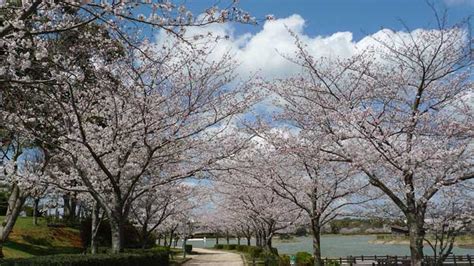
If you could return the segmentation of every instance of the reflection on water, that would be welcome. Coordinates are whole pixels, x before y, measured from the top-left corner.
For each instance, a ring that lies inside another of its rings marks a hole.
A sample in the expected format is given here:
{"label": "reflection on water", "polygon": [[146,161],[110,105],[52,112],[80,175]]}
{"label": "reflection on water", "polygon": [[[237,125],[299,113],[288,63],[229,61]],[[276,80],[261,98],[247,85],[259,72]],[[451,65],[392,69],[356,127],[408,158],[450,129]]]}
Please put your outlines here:
{"label": "reflection on water", "polygon": [[[362,236],[352,236],[326,235],[321,238],[322,244],[322,255],[329,257],[339,257],[363,255],[409,255],[409,247],[405,245],[373,244],[368,242],[375,239],[375,236],[366,235]],[[284,242],[274,241],[273,246],[277,248],[280,254],[294,254],[299,251],[303,251],[312,252],[312,239],[309,237],[299,237],[293,239],[289,242]],[[191,244],[195,247],[213,247],[215,244],[215,239],[208,238],[205,243],[202,241],[190,241],[189,244]],[[461,255],[474,254],[474,249],[460,248],[455,247],[453,251],[456,254]],[[432,254],[430,247],[425,247],[425,251],[427,255]],[[226,243],[225,239],[220,238],[218,243],[223,244]],[[233,239],[229,242],[232,244],[237,244],[237,240]],[[241,244],[246,245],[246,240],[242,239]],[[251,240],[253,246],[255,243],[254,239]]]}

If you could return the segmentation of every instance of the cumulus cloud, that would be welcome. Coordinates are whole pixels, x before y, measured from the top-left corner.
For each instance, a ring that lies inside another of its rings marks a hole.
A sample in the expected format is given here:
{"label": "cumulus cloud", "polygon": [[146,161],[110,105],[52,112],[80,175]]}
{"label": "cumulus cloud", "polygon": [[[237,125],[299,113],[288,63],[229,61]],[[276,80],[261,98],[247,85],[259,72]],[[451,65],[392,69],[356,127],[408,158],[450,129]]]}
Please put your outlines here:
{"label": "cumulus cloud", "polygon": [[[295,39],[290,32],[298,36],[300,40],[308,45],[309,52],[316,57],[325,56],[349,56],[353,54],[356,46],[351,32],[339,32],[329,36],[319,36],[313,37],[309,36],[304,33],[305,21],[301,16],[296,14],[286,18],[278,19],[266,22],[261,30],[254,34],[247,33],[240,35],[235,35],[235,28],[230,24],[214,24],[204,27],[191,28],[187,30],[186,37],[192,40],[194,36],[204,36],[207,38],[219,38],[218,44],[213,49],[213,55],[217,59],[225,53],[230,52],[239,63],[238,73],[242,78],[257,73],[264,78],[271,79],[277,77],[284,77],[296,73],[299,69],[296,65],[285,58],[286,55],[293,56],[295,51]],[[159,44],[163,43],[168,37],[164,32],[160,32],[156,39]]]}
{"label": "cumulus cloud", "polygon": [[467,5],[474,6],[474,0],[444,0],[445,3],[450,6],[461,5]]}
{"label": "cumulus cloud", "polygon": [[[288,17],[265,22],[260,31],[253,33],[236,34],[233,24],[213,24],[203,27],[188,28],[184,37],[209,46],[209,40],[217,40],[213,46],[213,51],[210,59],[218,60],[226,53],[231,53],[238,62],[237,75],[244,79],[255,74],[267,80],[271,80],[275,78],[284,78],[300,72],[300,67],[289,60],[284,56],[293,57],[296,51],[295,39],[294,34],[306,46],[306,50],[315,58],[326,57],[333,59],[337,57],[348,58],[370,47],[377,47],[377,50],[386,49],[380,46],[380,41],[397,40],[401,43],[413,37],[423,39],[427,30],[417,29],[410,33],[402,32],[394,32],[388,29],[383,29],[355,42],[352,32],[339,32],[326,36],[311,36],[305,33],[305,21],[298,13]],[[271,103],[274,98],[270,97],[264,103],[257,107],[257,111],[261,112],[274,110]],[[156,37],[156,44],[162,44],[171,37],[162,31]],[[445,0],[453,2],[470,2],[474,0]],[[452,33],[461,35],[466,32],[462,31]]]}
{"label": "cumulus cloud", "polygon": [[[381,40],[392,37],[395,33],[385,28],[356,42],[351,32],[337,32],[328,36],[310,36],[305,33],[305,20],[299,15],[295,14],[288,17],[265,22],[261,30],[253,34],[247,33],[236,35],[233,24],[213,24],[203,27],[188,28],[184,37],[196,43],[209,44],[211,40],[217,40],[212,47],[211,59],[218,60],[226,53],[230,52],[238,63],[237,74],[243,78],[256,74],[268,80],[287,77],[296,74],[301,68],[286,58],[293,58],[296,51],[295,36],[306,46],[306,50],[315,58],[325,57],[334,58],[346,58],[377,43],[374,39]],[[156,43],[161,45],[171,37],[162,31],[156,36]],[[405,38],[410,38],[407,33]]]}
{"label": "cumulus cloud", "polygon": [[[188,28],[185,35],[186,39],[195,40],[197,36],[201,36],[197,42],[208,45],[210,40],[216,40],[210,59],[217,60],[229,51],[239,63],[238,74],[243,78],[256,73],[265,78],[270,80],[277,77],[282,78],[293,75],[300,70],[298,66],[288,60],[285,56],[292,57],[296,51],[295,38],[292,33],[297,36],[302,43],[306,45],[306,49],[314,58],[327,57],[333,58],[338,57],[347,58],[371,46],[380,46],[378,41],[398,39],[423,38],[424,29],[417,29],[410,33],[400,32],[396,33],[387,29],[383,29],[358,41],[354,41],[352,32],[337,32],[328,36],[310,36],[305,33],[305,21],[298,13],[285,18],[266,21],[261,30],[253,34],[247,33],[236,35],[233,24],[211,24],[204,27]],[[171,37],[162,30],[156,37],[156,44],[162,44]],[[468,0],[448,0],[459,2]]]}

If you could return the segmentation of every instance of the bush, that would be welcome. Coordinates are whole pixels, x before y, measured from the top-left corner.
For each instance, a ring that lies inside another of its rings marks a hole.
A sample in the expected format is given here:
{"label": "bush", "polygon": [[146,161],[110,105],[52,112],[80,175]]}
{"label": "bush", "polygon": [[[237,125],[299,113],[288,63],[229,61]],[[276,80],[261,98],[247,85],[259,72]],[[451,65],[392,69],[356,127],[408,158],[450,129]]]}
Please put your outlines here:
{"label": "bush", "polygon": [[271,253],[277,255],[278,257],[278,249],[274,247],[271,248]]}
{"label": "bush", "polygon": [[307,236],[308,234],[308,230],[303,226],[299,227],[298,227],[295,232],[295,235],[298,236]]}
{"label": "bush", "polygon": [[327,260],[329,261],[325,262],[325,266],[339,266],[341,265],[339,261],[335,260]]}
{"label": "bush", "polygon": [[279,256],[279,265],[283,266],[290,265],[290,256],[285,254],[286,255],[283,255]]}
{"label": "bush", "polygon": [[3,266],[132,266],[139,265],[144,266],[169,265],[169,252],[165,250],[154,249],[152,250],[144,250],[140,252],[115,254],[103,254],[93,255],[89,254],[85,255],[83,254],[63,255],[43,256],[21,259],[6,259],[0,260],[0,265]]}
{"label": "bush", "polygon": [[24,210],[27,217],[32,217],[33,215],[34,209],[32,207],[28,206],[24,206],[23,209]]}
{"label": "bush", "polygon": [[274,266],[272,265],[278,266],[279,262],[279,256],[271,252],[265,251],[260,254],[260,259],[261,257],[264,261],[265,265]]}
{"label": "bush", "polygon": [[297,252],[296,255],[296,261],[298,265],[302,265],[309,266],[314,264],[314,259],[312,255],[310,253],[306,252]]}
{"label": "bush", "polygon": [[215,245],[216,250],[217,249],[232,250],[236,250],[239,245],[235,244],[217,244],[219,245]]}
{"label": "bush", "polygon": [[237,245],[236,250],[242,252],[247,252],[248,248],[247,250],[247,246],[241,245]]}
{"label": "bush", "polygon": [[185,251],[188,255],[189,254],[192,252],[192,245],[187,244],[186,246],[185,244]]}
{"label": "bush", "polygon": [[263,251],[263,249],[259,247],[249,246],[247,251],[250,255],[253,258],[260,257],[260,256]]}
{"label": "bush", "polygon": [[[124,226],[124,242],[125,248],[141,248],[142,244],[140,240],[136,229],[131,223],[127,222]],[[111,246],[111,231],[110,224],[108,220],[103,220],[100,224],[96,239],[99,246]],[[91,218],[87,218],[82,221],[79,225],[81,240],[83,247],[85,248],[89,246],[91,238],[91,226],[92,222]],[[152,246],[154,243],[154,239],[150,238],[146,246]],[[63,228],[66,225],[62,224]]]}
{"label": "bush", "polygon": [[124,249],[124,253],[131,253],[136,254],[151,253],[149,252],[156,253],[170,253],[170,248],[166,246],[155,246],[155,247],[148,249],[141,249],[143,248],[137,249],[132,249],[130,248]]}

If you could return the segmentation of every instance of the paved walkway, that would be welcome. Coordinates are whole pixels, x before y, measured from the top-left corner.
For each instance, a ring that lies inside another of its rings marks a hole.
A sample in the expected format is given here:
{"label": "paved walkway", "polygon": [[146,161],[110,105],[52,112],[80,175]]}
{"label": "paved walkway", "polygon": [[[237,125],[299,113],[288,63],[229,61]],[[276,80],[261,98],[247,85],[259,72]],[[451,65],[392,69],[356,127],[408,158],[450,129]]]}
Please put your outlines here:
{"label": "paved walkway", "polygon": [[213,266],[221,265],[226,266],[244,266],[241,256],[239,254],[233,253],[217,250],[212,250],[197,248],[193,248],[193,253],[197,254],[187,255],[187,257],[193,258],[184,264],[184,266],[198,266],[202,265],[202,266],[206,265]]}

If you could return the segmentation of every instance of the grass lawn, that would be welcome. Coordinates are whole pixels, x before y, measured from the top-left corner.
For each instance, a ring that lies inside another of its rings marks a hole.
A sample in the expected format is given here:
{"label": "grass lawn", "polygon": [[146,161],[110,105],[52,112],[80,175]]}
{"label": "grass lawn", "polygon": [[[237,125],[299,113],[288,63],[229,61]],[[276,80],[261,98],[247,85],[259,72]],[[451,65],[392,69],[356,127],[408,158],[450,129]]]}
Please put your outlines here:
{"label": "grass lawn", "polygon": [[71,253],[80,253],[82,248],[79,230],[77,229],[67,227],[59,228],[48,227],[44,218],[39,218],[37,226],[33,225],[32,217],[19,217],[9,238],[3,249],[4,254],[6,258],[30,257],[32,256]]}
{"label": "grass lawn", "polygon": [[[377,235],[376,240],[372,241],[374,242],[398,244],[409,244],[409,237],[407,236],[395,236],[386,234],[382,235]],[[474,235],[460,235],[462,236],[457,236],[455,239],[454,246],[469,248],[470,248],[474,247]],[[433,240],[434,242],[433,236],[432,236],[428,234],[428,239]],[[427,243],[424,244],[427,245]]]}

